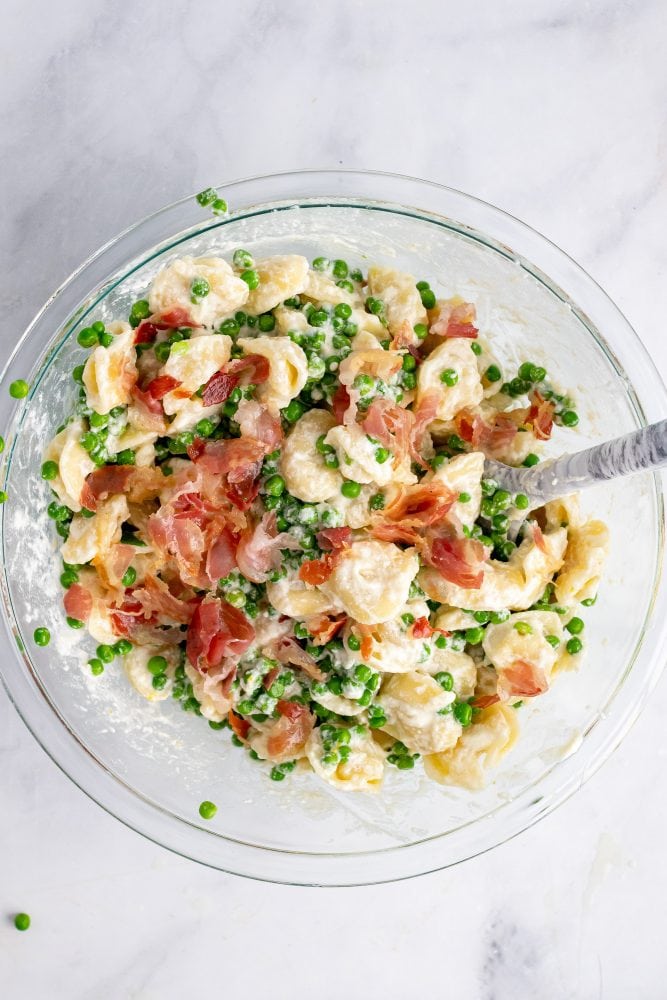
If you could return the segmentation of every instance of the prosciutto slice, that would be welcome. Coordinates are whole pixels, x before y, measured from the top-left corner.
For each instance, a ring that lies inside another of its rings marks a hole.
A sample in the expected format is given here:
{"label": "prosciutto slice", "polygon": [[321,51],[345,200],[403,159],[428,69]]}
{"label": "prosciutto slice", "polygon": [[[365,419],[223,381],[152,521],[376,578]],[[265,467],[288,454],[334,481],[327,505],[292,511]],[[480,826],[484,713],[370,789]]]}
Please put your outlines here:
{"label": "prosciutto slice", "polygon": [[278,533],[276,524],[277,518],[275,511],[264,513],[260,522],[253,526],[251,525],[243,532],[239,541],[236,556],[237,564],[240,571],[247,579],[254,583],[265,583],[268,579],[270,572],[279,565],[281,549],[300,549],[300,542],[288,532]]}
{"label": "prosciutto slice", "polygon": [[193,667],[203,673],[212,668],[218,667],[224,658],[229,657],[236,660],[246,652],[254,639],[255,635],[253,626],[243,613],[218,597],[206,596],[197,607],[188,628],[186,644],[186,653],[189,661]]}
{"label": "prosciutto slice", "polygon": [[284,761],[292,759],[302,751],[308,738],[314,727],[315,719],[307,707],[295,702],[279,701],[277,707],[280,717],[267,739],[267,753],[273,761]]}
{"label": "prosciutto slice", "polygon": [[75,583],[69,587],[65,593],[63,598],[64,606],[67,616],[85,623],[90,615],[93,603],[92,596],[88,590],[79,584]]}
{"label": "prosciutto slice", "polygon": [[440,574],[447,581],[465,589],[477,589],[481,586],[484,575],[484,563],[488,557],[488,549],[478,540],[466,538],[439,538],[433,540],[427,558],[430,563]]}

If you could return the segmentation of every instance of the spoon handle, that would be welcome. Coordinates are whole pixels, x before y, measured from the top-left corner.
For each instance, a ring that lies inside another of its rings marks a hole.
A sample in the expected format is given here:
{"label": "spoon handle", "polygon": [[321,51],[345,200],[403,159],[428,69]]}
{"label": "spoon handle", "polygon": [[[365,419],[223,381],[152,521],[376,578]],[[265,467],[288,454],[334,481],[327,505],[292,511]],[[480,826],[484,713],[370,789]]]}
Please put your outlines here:
{"label": "spoon handle", "polygon": [[509,491],[526,493],[534,506],[605,481],[646,470],[657,469],[667,466],[667,420],[663,420],[620,437],[578,452],[547,461],[529,469],[523,467],[516,469],[488,460],[485,464],[485,474],[497,479]]}

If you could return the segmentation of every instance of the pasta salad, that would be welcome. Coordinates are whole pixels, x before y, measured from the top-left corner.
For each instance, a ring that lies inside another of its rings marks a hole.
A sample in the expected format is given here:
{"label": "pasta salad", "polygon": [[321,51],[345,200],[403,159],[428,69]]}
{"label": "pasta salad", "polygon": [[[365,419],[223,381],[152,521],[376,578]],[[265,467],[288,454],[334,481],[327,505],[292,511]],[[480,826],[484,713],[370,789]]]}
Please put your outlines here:
{"label": "pasta salad", "polygon": [[70,627],[85,628],[98,645],[89,667],[97,676],[118,657],[137,692],[152,701],[171,699],[232,737],[279,782],[296,767],[312,769],[325,783],[347,790],[377,791],[387,768],[412,769],[421,758],[427,774],[440,783],[475,789],[516,739],[518,705],[547,691],[557,671],[577,666],[583,651],[581,607],[594,603],[608,543],[605,524],[581,518],[575,496],[530,512],[528,497],[508,494],[484,474],[485,457],[532,466],[555,424],[572,428],[579,420],[570,400],[553,389],[545,369],[526,360],[516,372],[503,372],[493,355],[493,339],[480,338],[474,305],[459,298],[439,300],[428,283],[388,267],[352,268],[346,261],[289,254],[258,260],[239,248],[230,262],[219,256],[171,259],[123,321],[95,322],[77,335],[88,359],[73,371],[80,401],[46,449],[42,474],[54,494],[47,510],[60,537],[65,611]]}

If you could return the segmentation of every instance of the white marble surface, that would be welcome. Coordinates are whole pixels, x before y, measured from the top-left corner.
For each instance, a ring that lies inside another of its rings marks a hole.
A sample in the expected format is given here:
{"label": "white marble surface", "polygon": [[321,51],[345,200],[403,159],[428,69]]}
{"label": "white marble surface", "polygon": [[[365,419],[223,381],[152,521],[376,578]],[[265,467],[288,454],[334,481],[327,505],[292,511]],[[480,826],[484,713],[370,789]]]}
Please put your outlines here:
{"label": "white marble surface", "polygon": [[[5,0],[0,41],[0,124],[4,209],[0,217],[4,269],[0,283],[3,355],[42,301],[83,257],[138,216],[211,183],[244,175],[314,165],[373,167],[429,177],[475,193],[533,224],[578,259],[618,301],[667,375],[667,238],[667,60],[667,18],[661,0],[528,0],[456,3],[445,0],[343,0],[325,5],[296,0],[102,2]],[[450,996],[469,1000],[664,997],[667,814],[664,788],[667,687],[664,682],[624,745],[581,793],[536,828],[493,853],[450,871],[398,885],[348,890],[291,890],[217,874],[172,856],[122,827],[84,797],[44,756],[0,692],[0,976],[0,996],[33,1000],[169,1000],[186,996],[252,993],[273,998]],[[17,934],[8,917],[20,908],[34,916],[30,933]]]}

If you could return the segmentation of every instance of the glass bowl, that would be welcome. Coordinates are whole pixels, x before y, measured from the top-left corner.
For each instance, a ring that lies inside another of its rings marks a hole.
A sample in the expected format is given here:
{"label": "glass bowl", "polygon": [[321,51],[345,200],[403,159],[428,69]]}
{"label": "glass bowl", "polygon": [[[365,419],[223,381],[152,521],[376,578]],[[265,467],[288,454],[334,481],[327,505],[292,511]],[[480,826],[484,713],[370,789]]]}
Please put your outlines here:
{"label": "glass bowl", "polygon": [[[308,171],[251,179],[220,187],[232,213],[213,218],[190,197],[142,221],[99,250],[50,299],[20,340],[1,377],[0,424],[6,441],[2,487],[10,497],[2,509],[2,604],[11,646],[0,667],[11,700],[44,750],[79,787],[122,822],[167,848],[216,868],[256,878],[297,884],[342,885],[390,881],[442,868],[494,847],[546,815],[584,782],[613,751],[634,721],[662,669],[661,640],[667,619],[662,572],[663,508],[660,478],[646,474],[602,487],[584,497],[584,506],[608,522],[613,540],[598,603],[586,612],[587,658],[579,672],[559,676],[550,693],[519,710],[523,736],[480,793],[440,787],[416,772],[390,772],[380,795],[339,794],[308,774],[294,773],[279,784],[231,743],[228,731],[216,732],[171,701],[149,705],[130,687],[117,661],[96,678],[85,667],[93,640],[64,626],[55,536],[44,510],[50,491],[39,475],[43,448],[72,405],[76,390],[70,371],[86,357],[75,338],[79,329],[95,320],[125,316],[160,266],[177,254],[228,253],[240,244],[257,256],[284,251],[344,258],[357,267],[378,260],[430,280],[438,295],[460,294],[476,303],[482,333],[494,336],[502,357],[544,363],[555,382],[574,391],[581,425],[551,443],[557,452],[627,432],[667,413],[665,387],[629,324],[593,280],[546,239],[504,213],[464,194],[427,182],[385,174],[338,171]],[[30,381],[30,394],[18,403],[8,395],[8,384],[19,377]],[[50,647],[38,648],[31,637],[37,625],[47,625],[53,637]],[[218,803],[214,821],[200,820],[197,807],[204,798]]]}

